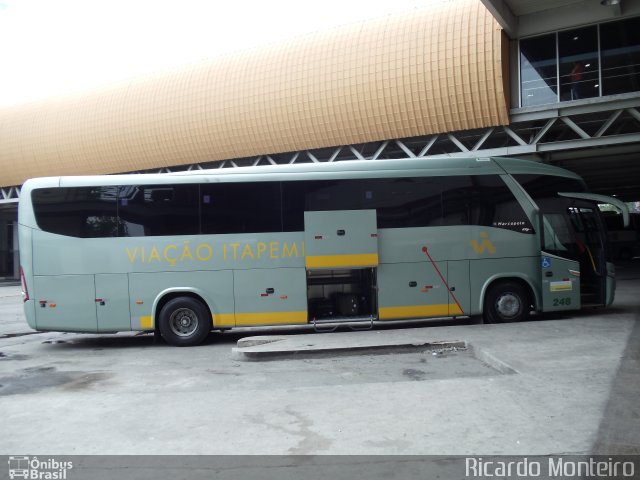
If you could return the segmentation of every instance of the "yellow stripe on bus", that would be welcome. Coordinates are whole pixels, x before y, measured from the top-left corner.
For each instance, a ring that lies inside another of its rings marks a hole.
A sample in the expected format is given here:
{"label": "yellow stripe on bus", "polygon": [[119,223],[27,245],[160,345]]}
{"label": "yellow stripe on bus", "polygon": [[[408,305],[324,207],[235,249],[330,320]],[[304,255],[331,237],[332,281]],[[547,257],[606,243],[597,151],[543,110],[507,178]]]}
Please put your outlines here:
{"label": "yellow stripe on bus", "polygon": [[216,327],[231,327],[235,326],[235,314],[231,313],[232,314],[218,314],[213,314],[213,325]]}
{"label": "yellow stripe on bus", "polygon": [[345,267],[356,267],[377,266],[379,262],[378,259],[378,254],[350,254],[346,255],[305,256],[305,263],[307,268],[322,268]]}
{"label": "yellow stripe on bus", "polygon": [[[230,327],[235,326],[235,314],[216,314],[212,316],[212,326],[219,327]],[[140,330],[154,330],[154,322],[152,316],[139,316],[140,326]]]}
{"label": "yellow stripe on bus", "polygon": [[292,312],[272,312],[250,313],[236,313],[235,315],[236,325],[267,325],[290,324],[306,324],[308,319],[308,315],[306,311],[296,311]]}
{"label": "yellow stripe on bus", "polygon": [[[252,313],[218,314],[213,315],[213,327],[230,327],[244,325],[270,325],[303,324],[308,323],[308,313],[304,311],[296,311],[292,312],[264,312]],[[400,306],[394,307],[379,307],[379,320],[445,316],[465,315],[457,304],[436,304],[434,305]],[[153,318],[149,316],[140,316],[140,329],[145,330],[153,330],[154,326]]]}
{"label": "yellow stripe on bus", "polygon": [[394,307],[379,307],[379,320],[392,319],[415,318],[460,315],[464,315],[464,313],[457,304],[437,304],[433,305],[402,306]]}
{"label": "yellow stripe on bus", "polygon": [[151,316],[142,316],[139,318],[140,324],[140,328],[143,330],[151,330],[154,328],[154,324],[153,319]]}

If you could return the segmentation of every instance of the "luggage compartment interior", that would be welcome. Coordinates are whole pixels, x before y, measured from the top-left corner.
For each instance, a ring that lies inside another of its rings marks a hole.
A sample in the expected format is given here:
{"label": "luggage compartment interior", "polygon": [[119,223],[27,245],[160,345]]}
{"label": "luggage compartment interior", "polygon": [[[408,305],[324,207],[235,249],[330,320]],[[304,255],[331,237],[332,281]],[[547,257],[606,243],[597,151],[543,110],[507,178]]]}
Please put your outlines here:
{"label": "luggage compartment interior", "polygon": [[357,269],[313,270],[307,271],[307,292],[309,321],[336,320],[344,319],[346,321],[356,318],[370,317],[377,317],[376,268],[361,268]]}

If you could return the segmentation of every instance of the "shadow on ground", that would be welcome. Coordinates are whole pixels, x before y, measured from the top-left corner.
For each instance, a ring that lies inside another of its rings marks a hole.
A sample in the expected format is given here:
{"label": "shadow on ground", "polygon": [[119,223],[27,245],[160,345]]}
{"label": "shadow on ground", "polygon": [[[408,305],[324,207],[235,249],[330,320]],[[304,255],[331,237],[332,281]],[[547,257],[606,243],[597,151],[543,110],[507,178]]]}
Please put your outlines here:
{"label": "shadow on ground", "polygon": [[636,310],[634,327],[629,337],[616,374],[598,431],[597,437],[591,452],[596,455],[640,455],[640,310]]}

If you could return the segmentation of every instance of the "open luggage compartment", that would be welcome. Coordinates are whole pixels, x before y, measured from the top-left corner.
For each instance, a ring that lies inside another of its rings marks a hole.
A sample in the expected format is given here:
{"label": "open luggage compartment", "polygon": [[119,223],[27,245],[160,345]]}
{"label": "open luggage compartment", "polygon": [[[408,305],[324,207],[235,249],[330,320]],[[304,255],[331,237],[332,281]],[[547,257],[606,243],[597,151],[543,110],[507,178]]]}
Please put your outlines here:
{"label": "open luggage compartment", "polygon": [[309,320],[314,323],[367,320],[377,317],[377,295],[376,268],[358,268],[356,269],[338,269],[308,270],[307,275],[307,291]]}

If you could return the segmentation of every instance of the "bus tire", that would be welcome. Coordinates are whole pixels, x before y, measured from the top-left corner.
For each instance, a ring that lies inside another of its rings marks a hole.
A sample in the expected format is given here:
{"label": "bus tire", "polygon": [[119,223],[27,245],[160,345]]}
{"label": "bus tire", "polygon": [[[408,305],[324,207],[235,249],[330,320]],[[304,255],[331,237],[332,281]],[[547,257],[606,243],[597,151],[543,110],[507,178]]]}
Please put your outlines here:
{"label": "bus tire", "polygon": [[159,317],[159,327],[161,335],[168,344],[175,346],[193,346],[202,343],[208,335],[212,327],[211,316],[208,310],[202,302],[190,297],[178,297],[167,302],[162,308]]}
{"label": "bus tire", "polygon": [[494,284],[490,287],[486,295],[484,304],[483,315],[484,321],[487,323],[517,322],[525,320],[528,316],[530,311],[530,304],[529,297],[526,290],[521,284],[511,281],[505,281]]}

